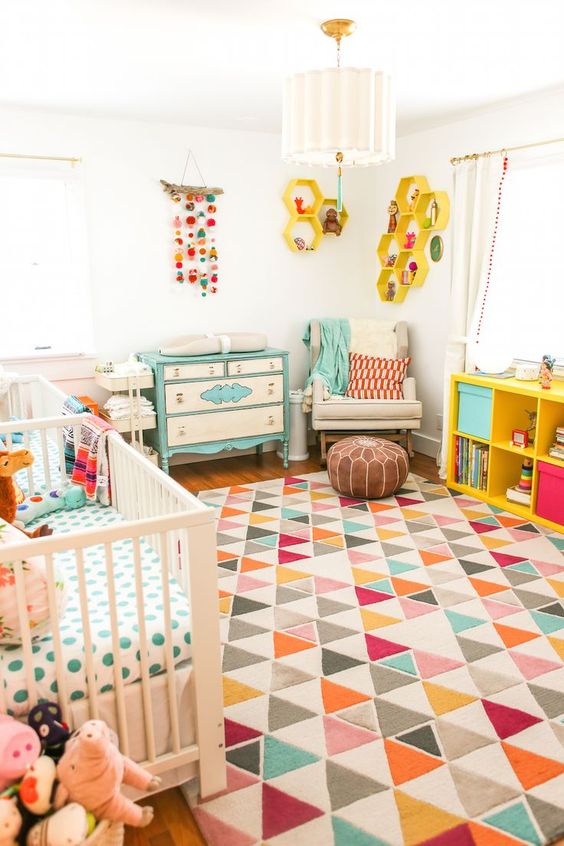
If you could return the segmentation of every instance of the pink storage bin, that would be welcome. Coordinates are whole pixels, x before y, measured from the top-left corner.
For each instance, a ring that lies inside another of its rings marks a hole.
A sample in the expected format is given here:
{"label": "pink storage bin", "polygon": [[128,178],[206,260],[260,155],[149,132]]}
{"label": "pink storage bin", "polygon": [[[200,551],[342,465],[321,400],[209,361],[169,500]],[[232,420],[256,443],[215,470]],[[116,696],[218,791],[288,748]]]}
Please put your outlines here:
{"label": "pink storage bin", "polygon": [[536,512],[539,516],[562,525],[564,529],[564,466],[561,467],[541,461],[538,463],[539,477],[539,482]]}

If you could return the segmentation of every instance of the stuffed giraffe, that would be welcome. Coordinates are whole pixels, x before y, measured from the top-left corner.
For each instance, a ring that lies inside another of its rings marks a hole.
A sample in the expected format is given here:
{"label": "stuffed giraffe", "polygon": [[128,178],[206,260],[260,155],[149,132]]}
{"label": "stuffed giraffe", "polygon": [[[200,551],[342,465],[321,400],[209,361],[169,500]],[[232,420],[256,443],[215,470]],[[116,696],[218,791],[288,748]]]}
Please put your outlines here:
{"label": "stuffed giraffe", "polygon": [[[34,460],[33,454],[27,448],[14,451],[0,450],[0,518],[9,523],[14,523],[17,509],[15,482],[12,477],[16,472],[33,464]],[[30,538],[51,535],[52,531],[47,525],[43,525],[31,532],[25,532]]]}

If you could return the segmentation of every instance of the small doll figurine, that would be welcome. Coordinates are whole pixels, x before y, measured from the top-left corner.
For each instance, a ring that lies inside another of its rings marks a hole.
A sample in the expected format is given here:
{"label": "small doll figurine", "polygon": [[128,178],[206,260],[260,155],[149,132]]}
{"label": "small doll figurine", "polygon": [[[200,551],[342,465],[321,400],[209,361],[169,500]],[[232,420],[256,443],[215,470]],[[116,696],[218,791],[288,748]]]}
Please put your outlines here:
{"label": "small doll figurine", "polygon": [[302,197],[294,197],[294,202],[296,206],[297,213],[300,215],[305,214],[305,210],[303,206],[304,201]]}
{"label": "small doll figurine", "polygon": [[407,232],[405,238],[404,249],[413,249],[415,244],[416,236],[416,232]]}
{"label": "small doll figurine", "polygon": [[394,233],[396,231],[397,223],[397,216],[399,209],[396,201],[392,200],[389,205],[387,211],[389,215],[388,234]]}
{"label": "small doll figurine", "polygon": [[392,302],[394,300],[396,291],[395,283],[392,281],[388,281],[387,286],[386,297],[386,301]]}
{"label": "small doll figurine", "polygon": [[325,220],[323,224],[323,234],[333,233],[339,237],[341,233],[342,227],[338,219],[338,214],[336,210],[332,208],[329,208],[326,213]]}
{"label": "small doll figurine", "polygon": [[552,373],[555,362],[555,358],[547,354],[543,356],[540,367],[539,377],[539,381],[542,389],[547,390],[551,389],[551,383],[553,379],[553,375]]}
{"label": "small doll figurine", "polygon": [[413,192],[410,198],[410,201],[409,210],[412,211],[415,209],[419,195],[420,192],[418,188],[414,188]]}

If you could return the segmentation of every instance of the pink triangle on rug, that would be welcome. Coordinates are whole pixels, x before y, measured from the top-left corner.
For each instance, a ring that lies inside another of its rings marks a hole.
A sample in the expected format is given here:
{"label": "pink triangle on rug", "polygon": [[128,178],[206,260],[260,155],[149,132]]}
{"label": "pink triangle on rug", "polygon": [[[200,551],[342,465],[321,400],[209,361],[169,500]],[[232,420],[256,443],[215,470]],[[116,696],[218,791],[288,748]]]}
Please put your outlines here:
{"label": "pink triangle on rug", "polygon": [[563,566],[546,562],[542,562],[530,559],[531,563],[541,575],[546,576],[550,576],[559,574],[564,572],[564,568]]}
{"label": "pink triangle on rug", "polygon": [[324,511],[332,509],[336,509],[338,506],[334,504],[325,503],[317,501],[313,501],[312,504],[312,512],[320,511]]}
{"label": "pink triangle on rug", "polygon": [[407,597],[398,597],[402,609],[405,617],[408,619],[414,618],[439,611],[439,607],[431,604],[414,600]]}
{"label": "pink triangle on rug", "polygon": [[283,534],[279,535],[278,545],[280,548],[285,547],[301,544],[305,542],[305,539],[301,538],[291,535]]}
{"label": "pink triangle on rug", "polygon": [[225,530],[241,528],[243,527],[243,524],[236,523],[226,519],[219,519],[218,524],[218,530],[222,531]]}
{"label": "pink triangle on rug", "polygon": [[561,668],[561,664],[533,656],[516,652],[510,650],[509,654],[520,671],[523,676],[528,680],[535,678],[545,673]]}
{"label": "pink triangle on rug", "polygon": [[447,544],[441,544],[439,545],[425,548],[425,551],[434,553],[438,554],[452,558],[453,556],[452,552]]}
{"label": "pink triangle on rug", "polygon": [[417,650],[412,650],[415,660],[420,672],[420,676],[424,679],[428,678],[465,666],[463,662],[426,652]]}
{"label": "pink triangle on rug", "polygon": [[385,526],[397,522],[399,522],[400,518],[394,517],[390,517],[380,516],[376,514],[372,514],[373,522],[376,527]]}
{"label": "pink triangle on rug", "polygon": [[319,482],[311,481],[309,484],[310,489],[313,490],[320,490],[322,489],[333,490],[329,484],[325,482]]}
{"label": "pink triangle on rug", "polygon": [[294,477],[285,477],[284,480],[284,484],[287,486],[291,486],[291,485],[303,483],[307,481],[306,479]]}
{"label": "pink triangle on rug", "polygon": [[367,501],[363,499],[356,499],[345,497],[339,496],[339,500],[341,507],[345,507],[350,506],[362,504]]}
{"label": "pink triangle on rug", "polygon": [[200,800],[202,805],[220,797],[257,783],[261,779],[244,770],[242,770],[227,763],[226,768],[227,784],[226,789],[204,800]]}
{"label": "pink triangle on rug", "polygon": [[253,846],[256,842],[255,838],[223,822],[218,818],[203,810],[200,806],[195,806],[193,810],[197,823],[209,846]]}
{"label": "pink triangle on rug", "polygon": [[426,501],[422,500],[418,500],[402,496],[396,496],[395,498],[398,505],[402,507],[412,505],[424,505]]}
{"label": "pink triangle on rug", "polygon": [[310,558],[310,556],[300,554],[296,553],[283,549],[279,549],[278,554],[278,563],[283,565],[301,560],[306,560]]}
{"label": "pink triangle on rug", "polygon": [[512,564],[520,563],[527,560],[525,557],[518,556],[490,551],[490,555],[496,562],[499,566],[503,567],[508,566]]}
{"label": "pink triangle on rug", "polygon": [[[476,500],[467,498],[460,497],[456,497],[455,501],[458,506],[471,507],[475,507],[480,505],[476,502]],[[483,515],[486,516],[486,514]]]}
{"label": "pink triangle on rug", "polygon": [[478,534],[497,531],[501,526],[482,523],[472,520],[468,522],[474,532]]}
{"label": "pink triangle on rug", "polygon": [[[461,522],[461,517],[449,517],[441,515],[432,515],[434,519],[438,526],[447,526],[456,523]],[[457,501],[460,503],[460,500]]]}
{"label": "pink triangle on rug", "polygon": [[349,561],[353,564],[365,563],[373,561],[381,560],[382,556],[365,553],[357,551],[353,549],[347,550]]}
{"label": "pink triangle on rug", "polygon": [[327,752],[329,756],[338,754],[371,742],[379,738],[378,734],[356,726],[335,717],[325,715],[323,718]]}
{"label": "pink triangle on rug", "polygon": [[241,593],[255,589],[269,586],[268,582],[261,581],[245,574],[240,574],[237,581],[236,593]]}
{"label": "pink triangle on rug", "polygon": [[356,586],[355,589],[359,605],[364,606],[386,601],[395,598],[393,595],[370,589]]}
{"label": "pink triangle on rug", "polygon": [[225,742],[226,748],[236,745],[245,741],[261,737],[262,733],[257,730],[234,721],[227,718],[224,719],[225,732]]}
{"label": "pink triangle on rug", "polygon": [[308,623],[299,626],[287,629],[284,629],[284,633],[290,634],[313,641],[313,642],[317,642],[316,632],[312,623]]}
{"label": "pink triangle on rug", "polygon": [[[263,824],[263,839],[272,838],[282,833],[302,825],[311,820],[324,815],[324,811],[300,800],[263,782],[262,806]],[[231,841],[224,841],[225,845],[232,846]]]}
{"label": "pink triangle on rug", "polygon": [[509,528],[507,530],[509,535],[517,542],[521,542],[527,540],[535,539],[539,538],[539,532],[522,531],[518,528]]}
{"label": "pink triangle on rug", "polygon": [[497,619],[524,611],[520,605],[519,607],[509,604],[500,602],[487,598],[482,598],[481,600],[484,607],[491,619]]}
{"label": "pink triangle on rug", "polygon": [[369,634],[365,634],[365,638],[368,654],[372,661],[376,661],[389,656],[403,652],[408,651],[409,647],[381,638]]}
{"label": "pink triangle on rug", "polygon": [[303,529],[301,529],[293,532],[292,536],[298,538],[304,538],[305,540],[309,540],[311,536],[311,529],[307,528]]}
{"label": "pink triangle on rug", "polygon": [[321,594],[339,590],[351,586],[350,584],[345,583],[324,577],[318,576],[314,576],[315,592],[317,594]]}
{"label": "pink triangle on rug", "polygon": [[487,715],[494,729],[500,738],[504,739],[518,733],[531,726],[541,722],[541,719],[518,709],[510,707],[488,700],[482,699],[482,704]]}

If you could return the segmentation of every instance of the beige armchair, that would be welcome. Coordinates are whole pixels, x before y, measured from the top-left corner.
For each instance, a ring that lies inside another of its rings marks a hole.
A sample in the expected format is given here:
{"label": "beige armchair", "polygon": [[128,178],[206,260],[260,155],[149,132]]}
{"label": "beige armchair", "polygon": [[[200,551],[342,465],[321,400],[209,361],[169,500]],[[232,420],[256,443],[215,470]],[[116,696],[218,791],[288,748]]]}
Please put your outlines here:
{"label": "beige armchair", "polygon": [[[403,383],[403,400],[361,400],[338,395],[326,396],[327,391],[322,379],[316,378],[313,382],[312,413],[312,428],[320,433],[322,463],[326,461],[327,446],[345,436],[361,432],[369,434],[377,433],[391,440],[403,442],[410,456],[413,456],[412,431],[420,428],[422,415],[422,405],[416,398],[415,378],[406,376]],[[399,321],[395,326],[397,346],[397,358],[405,358],[408,354],[408,339],[407,324]],[[320,333],[319,322],[314,320],[311,324],[310,362],[312,368],[317,360],[320,349]]]}

